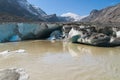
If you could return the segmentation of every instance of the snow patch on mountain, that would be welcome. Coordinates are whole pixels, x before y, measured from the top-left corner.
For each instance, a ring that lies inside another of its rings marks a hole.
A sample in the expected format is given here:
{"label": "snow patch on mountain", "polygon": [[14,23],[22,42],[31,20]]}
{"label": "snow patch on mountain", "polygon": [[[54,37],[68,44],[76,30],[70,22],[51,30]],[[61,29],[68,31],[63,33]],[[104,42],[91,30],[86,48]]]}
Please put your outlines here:
{"label": "snow patch on mountain", "polygon": [[69,13],[65,13],[61,15],[61,17],[65,17],[70,19],[74,21],[79,21],[83,18],[87,16],[81,16],[74,13],[68,12]]}
{"label": "snow patch on mountain", "polygon": [[39,15],[38,14],[34,12],[30,9],[30,5],[32,5],[30,3],[24,0],[18,0],[19,5],[27,10],[31,13],[35,15]]}
{"label": "snow patch on mountain", "polygon": [[47,14],[43,11],[42,10],[42,9],[37,6],[32,5],[32,7],[38,11],[38,13],[42,15],[43,16],[47,16]]}
{"label": "snow patch on mountain", "polygon": [[43,10],[38,7],[33,5],[32,5],[26,0],[17,0],[19,5],[34,15],[38,16],[36,15],[46,16],[47,14],[43,11],[41,11]]}

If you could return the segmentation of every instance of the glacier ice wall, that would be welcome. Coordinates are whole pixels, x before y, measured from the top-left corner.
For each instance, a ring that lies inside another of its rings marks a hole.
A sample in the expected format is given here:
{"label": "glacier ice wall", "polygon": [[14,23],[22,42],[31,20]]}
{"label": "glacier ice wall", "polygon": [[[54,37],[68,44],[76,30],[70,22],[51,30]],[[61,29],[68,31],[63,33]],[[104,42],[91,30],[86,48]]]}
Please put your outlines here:
{"label": "glacier ice wall", "polygon": [[4,42],[15,41],[27,40],[34,39],[44,39],[50,36],[51,33],[56,30],[60,30],[61,28],[62,27],[56,24],[54,24],[48,23],[50,24],[44,23],[0,23],[0,42]]}

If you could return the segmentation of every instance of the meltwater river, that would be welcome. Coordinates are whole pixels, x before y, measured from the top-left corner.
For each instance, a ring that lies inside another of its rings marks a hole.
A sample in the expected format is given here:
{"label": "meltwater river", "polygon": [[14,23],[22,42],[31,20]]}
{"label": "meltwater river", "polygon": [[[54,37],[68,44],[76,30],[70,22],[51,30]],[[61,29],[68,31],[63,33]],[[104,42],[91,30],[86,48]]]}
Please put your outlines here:
{"label": "meltwater river", "polygon": [[1,43],[0,46],[0,69],[12,68],[16,67],[17,68],[24,68],[26,72],[27,72],[29,76],[29,80],[120,80],[120,47],[106,48],[89,46],[87,45],[75,44],[58,41],[53,42],[47,41],[41,41],[37,40],[35,41],[26,41],[22,42],[6,43]]}

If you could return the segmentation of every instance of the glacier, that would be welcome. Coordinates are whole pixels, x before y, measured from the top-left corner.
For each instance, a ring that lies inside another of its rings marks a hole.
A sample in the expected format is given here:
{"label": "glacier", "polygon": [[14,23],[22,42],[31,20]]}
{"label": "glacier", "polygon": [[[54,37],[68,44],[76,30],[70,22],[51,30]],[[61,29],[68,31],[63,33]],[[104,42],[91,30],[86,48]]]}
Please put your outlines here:
{"label": "glacier", "polygon": [[62,27],[61,26],[57,24],[47,23],[0,23],[0,42],[12,42],[17,41],[28,40],[41,39],[45,39],[51,36],[50,35],[50,34],[55,31],[57,30],[61,30]]}

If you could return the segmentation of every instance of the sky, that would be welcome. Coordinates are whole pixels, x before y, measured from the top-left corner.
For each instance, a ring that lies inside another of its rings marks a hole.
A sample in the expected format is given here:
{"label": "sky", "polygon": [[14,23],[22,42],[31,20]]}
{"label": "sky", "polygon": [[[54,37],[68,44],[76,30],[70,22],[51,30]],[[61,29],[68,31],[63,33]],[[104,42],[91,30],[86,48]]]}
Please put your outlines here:
{"label": "sky", "polygon": [[99,10],[108,6],[110,6],[120,3],[120,0],[28,0],[30,3],[36,6],[38,6],[44,11],[48,14],[52,14],[56,13],[58,16],[64,13],[69,13],[67,12],[75,13],[82,16],[86,15],[90,15],[89,14],[93,9],[97,9]]}

